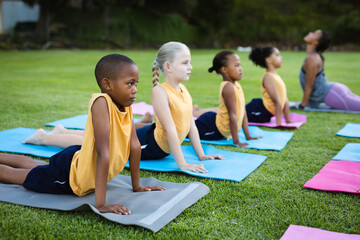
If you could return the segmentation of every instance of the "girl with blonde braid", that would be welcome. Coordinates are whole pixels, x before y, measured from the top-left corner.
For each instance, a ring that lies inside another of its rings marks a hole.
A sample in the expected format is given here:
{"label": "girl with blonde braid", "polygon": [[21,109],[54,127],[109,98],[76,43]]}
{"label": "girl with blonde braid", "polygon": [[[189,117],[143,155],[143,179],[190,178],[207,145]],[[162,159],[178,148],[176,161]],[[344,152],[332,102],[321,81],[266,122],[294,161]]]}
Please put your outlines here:
{"label": "girl with blonde braid", "polygon": [[[154,86],[152,90],[152,104],[154,109],[155,123],[136,130],[142,148],[141,155],[141,159],[161,159],[172,153],[179,168],[183,170],[206,173],[207,171],[202,164],[187,164],[181,150],[181,144],[187,135],[195,151],[200,160],[213,159],[225,159],[219,155],[205,155],[202,148],[197,128],[192,115],[192,99],[187,89],[181,82],[188,81],[192,70],[190,50],[186,45],[178,42],[168,42],[161,47],[157,54],[157,58],[153,64],[153,82]],[[165,81],[159,85],[159,75],[160,71],[164,74]]]}

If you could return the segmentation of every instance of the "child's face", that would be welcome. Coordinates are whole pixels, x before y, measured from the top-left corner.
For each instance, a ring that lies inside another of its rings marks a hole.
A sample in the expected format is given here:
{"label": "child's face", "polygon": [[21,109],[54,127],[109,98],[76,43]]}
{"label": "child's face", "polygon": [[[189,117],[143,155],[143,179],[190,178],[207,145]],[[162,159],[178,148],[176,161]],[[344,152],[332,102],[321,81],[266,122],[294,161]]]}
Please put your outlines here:
{"label": "child's face", "polygon": [[188,49],[184,49],[183,51],[177,53],[175,58],[173,62],[171,63],[170,64],[170,72],[167,74],[171,74],[174,78],[179,80],[180,81],[188,81],[192,70],[191,59],[190,51]]}
{"label": "child's face", "polygon": [[236,54],[232,54],[227,56],[228,61],[227,59],[226,71],[229,78],[234,81],[240,80],[242,77],[242,69],[239,56]]}
{"label": "child's face", "polygon": [[136,100],[137,86],[139,79],[139,72],[138,67],[134,64],[128,64],[130,65],[124,67],[123,71],[119,74],[115,80],[111,80],[111,89],[108,94],[109,94],[112,99],[116,104],[119,107],[125,107],[129,106]]}
{"label": "child's face", "polygon": [[274,48],[272,53],[269,58],[271,64],[276,68],[280,68],[282,65],[282,58],[278,49],[276,48]]}

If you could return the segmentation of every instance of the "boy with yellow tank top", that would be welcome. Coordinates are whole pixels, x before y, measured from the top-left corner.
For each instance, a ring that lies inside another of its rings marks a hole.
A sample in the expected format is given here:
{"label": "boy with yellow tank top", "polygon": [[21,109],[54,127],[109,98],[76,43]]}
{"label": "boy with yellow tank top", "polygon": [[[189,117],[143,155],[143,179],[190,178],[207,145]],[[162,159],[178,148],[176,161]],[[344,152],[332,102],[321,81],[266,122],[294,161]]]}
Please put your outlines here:
{"label": "boy with yellow tank top", "polygon": [[261,88],[263,99],[258,98],[254,99],[246,105],[246,109],[249,121],[258,123],[269,122],[272,116],[276,116],[276,121],[277,125],[281,126],[281,116],[283,111],[287,123],[291,123],[289,115],[290,112],[285,83],[277,73],[276,69],[280,68],[282,64],[282,58],[277,48],[271,46],[253,49],[248,58],[253,61],[255,65],[265,68],[266,72],[263,74]]}
{"label": "boy with yellow tank top", "polygon": [[239,56],[231,51],[221,51],[213,58],[213,66],[208,69],[210,73],[214,71],[222,76],[223,81],[220,85],[219,96],[219,109],[202,109],[194,108],[194,115],[199,117],[195,122],[199,132],[200,139],[209,140],[218,140],[226,138],[232,138],[234,144],[240,147],[246,147],[249,143],[240,143],[238,134],[242,127],[247,140],[253,139],[257,139],[260,137],[251,137],[248,128],[248,122],[245,110],[245,97],[241,86],[238,82],[242,77],[242,69]]}
{"label": "boy with yellow tank top", "polygon": [[[220,155],[205,155],[201,145],[197,129],[192,116],[192,99],[187,89],[181,82],[188,81],[192,70],[190,51],[186,45],[178,42],[168,42],[159,49],[156,60],[153,64],[153,82],[154,86],[152,90],[152,104],[154,109],[155,123],[137,130],[137,134],[142,148],[141,155],[141,160],[154,159],[161,159],[172,153],[179,168],[183,170],[188,170],[196,172],[208,172],[202,164],[187,164],[181,150],[181,144],[184,140],[186,136],[189,136],[191,144],[200,160],[212,159],[216,158],[223,159]],[[164,83],[159,84],[159,70],[164,73],[165,79]]]}
{"label": "boy with yellow tank top", "polygon": [[97,64],[95,70],[96,79],[102,93],[94,94],[89,104],[88,116],[85,129],[83,145],[75,145],[67,148],[50,158],[49,163],[40,163],[26,156],[9,154],[0,154],[0,181],[6,183],[21,184],[26,188],[38,192],[58,194],[74,194],[81,196],[95,191],[95,200],[96,208],[101,212],[111,212],[126,215],[131,214],[130,210],[123,205],[106,203],[106,183],[122,171],[129,158],[133,191],[139,192],[165,189],[159,186],[140,186],[139,168],[140,154],[140,145],[136,135],[132,116],[131,105],[135,100],[139,75],[138,68],[130,58],[122,55],[114,54],[103,57]]}

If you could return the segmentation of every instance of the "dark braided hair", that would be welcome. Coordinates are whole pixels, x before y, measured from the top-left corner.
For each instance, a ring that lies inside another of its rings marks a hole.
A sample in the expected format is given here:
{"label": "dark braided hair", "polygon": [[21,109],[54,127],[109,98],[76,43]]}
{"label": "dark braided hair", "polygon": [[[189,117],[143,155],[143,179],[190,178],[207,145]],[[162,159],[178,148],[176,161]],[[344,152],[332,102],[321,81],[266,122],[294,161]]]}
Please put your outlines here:
{"label": "dark braided hair", "polygon": [[217,54],[216,55],[213,60],[212,67],[211,66],[208,70],[210,73],[214,71],[219,74],[221,73],[220,70],[223,67],[227,65],[228,58],[226,57],[233,54],[235,54],[234,52],[230,51],[222,51]]}
{"label": "dark braided hair", "polygon": [[267,46],[265,47],[257,47],[253,49],[249,55],[249,59],[256,65],[265,68],[267,67],[266,62],[266,58],[268,58],[273,53],[274,49],[274,47],[272,46]]}

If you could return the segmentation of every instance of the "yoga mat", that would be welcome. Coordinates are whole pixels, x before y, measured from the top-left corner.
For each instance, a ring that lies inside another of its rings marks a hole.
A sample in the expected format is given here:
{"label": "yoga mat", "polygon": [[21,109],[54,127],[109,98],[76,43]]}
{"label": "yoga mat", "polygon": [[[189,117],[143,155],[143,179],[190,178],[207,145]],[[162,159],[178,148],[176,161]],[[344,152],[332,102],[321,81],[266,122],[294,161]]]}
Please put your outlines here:
{"label": "yoga mat", "polygon": [[[303,110],[308,111],[325,112],[334,112],[345,113],[360,114],[360,111],[352,111],[336,109],[329,108],[331,107],[325,104],[326,103],[321,103],[318,108],[305,107]],[[299,102],[289,102],[290,109],[298,109],[297,106],[301,103]]]}
{"label": "yoga mat", "polygon": [[[204,145],[203,147],[205,154],[220,154],[227,159],[225,160],[210,160],[200,161],[191,146],[181,146],[186,162],[192,164],[204,164],[204,166],[208,171],[208,173],[198,173],[182,170],[179,169],[172,155],[170,155],[165,158],[158,160],[143,160],[140,164],[140,169],[166,172],[179,171],[191,175],[200,177],[209,178],[228,180],[240,182],[242,180],[259,166],[260,166],[267,157],[262,155],[228,151],[220,150],[208,145]],[[23,140],[34,133],[37,129],[21,128],[17,128],[13,129],[7,130],[0,132],[0,152],[9,152],[25,154],[48,158],[62,150],[61,148],[45,146],[39,146],[27,144],[22,144]],[[129,167],[128,162],[125,167]]]}
{"label": "yoga mat", "polygon": [[234,181],[239,182],[243,180],[247,176],[257,168],[266,160],[267,156],[261,155],[221,150],[209,145],[203,145],[204,154],[220,154],[227,160],[208,160],[200,161],[191,146],[181,146],[184,157],[187,163],[192,164],[203,164],[208,171],[207,173],[197,173],[190,171],[180,170],[177,165],[174,158],[170,155],[162,159],[156,160],[142,160],[140,163],[140,168],[146,170],[166,172],[177,171],[185,173],[193,176]]}
{"label": "yoga mat", "polygon": [[35,156],[49,158],[64,149],[58,147],[48,146],[40,146],[28,144],[24,144],[21,142],[35,133],[36,129],[26,128],[21,127],[17,128],[7,130],[0,131],[0,152],[7,152],[23,154],[27,154]]}
{"label": "yoga mat", "polygon": [[132,104],[132,108],[133,114],[138,115],[145,115],[146,112],[148,112],[152,114],[154,113],[152,105],[148,104],[145,102],[140,102]]}
{"label": "yoga mat", "polygon": [[358,123],[347,123],[343,128],[336,133],[337,135],[347,137],[360,138],[360,124]]}
{"label": "yoga mat", "polygon": [[351,161],[330,161],[311,179],[305,183],[304,187],[314,189],[326,191],[336,191],[354,193],[360,194],[360,163],[355,162]]}
{"label": "yoga mat", "polygon": [[282,116],[282,122],[280,126],[279,127],[276,123],[276,118],[274,115],[270,120],[270,122],[265,123],[261,123],[249,122],[248,125],[261,126],[271,127],[273,128],[278,127],[294,129],[299,129],[307,120],[307,116],[302,114],[292,113],[291,112],[289,116],[291,121],[294,121],[294,123],[286,123],[285,116]]}
{"label": "yoga mat", "polygon": [[[54,127],[57,125],[61,125],[66,128],[71,129],[75,129],[84,130],[85,128],[86,123],[88,114],[83,114],[85,115],[79,115],[68,118],[58,120],[48,123],[44,124],[44,126],[49,126]],[[140,120],[139,118],[133,118],[134,122],[136,122]]]}
{"label": "yoga mat", "polygon": [[289,227],[281,238],[280,240],[360,240],[360,235],[354,234],[349,234],[341,233],[330,231],[314,228],[302,226],[294,225],[290,225]]}
{"label": "yoga mat", "polygon": [[[239,132],[239,138],[240,142],[245,142],[249,143],[248,148],[252,148],[262,150],[274,150],[279,151],[283,149],[290,140],[294,133],[290,132],[269,131],[263,130],[258,127],[254,126],[249,126],[249,131],[252,137],[258,136],[262,136],[262,138],[254,140],[246,140],[245,135],[243,131]],[[223,139],[221,140],[201,140],[201,143],[211,144],[218,145],[226,145],[237,146],[233,144],[233,139]],[[185,139],[184,141],[189,141],[189,139]]]}
{"label": "yoga mat", "polygon": [[360,143],[347,143],[333,158],[332,160],[347,160],[351,161],[360,162]]}
{"label": "yoga mat", "polygon": [[0,201],[21,205],[33,207],[65,211],[91,211],[111,221],[126,225],[136,225],[157,232],[176,217],[184,210],[192,205],[209,192],[209,188],[205,185],[199,182],[183,183],[175,183],[160,181],[154,178],[141,178],[141,185],[159,185],[165,187],[166,191],[138,192],[132,192],[131,177],[118,175],[107,184],[107,204],[114,204],[119,203],[129,208],[133,214],[129,215],[119,215],[112,213],[100,213],[95,207],[95,192],[82,197],[74,195],[47,194],[30,191],[19,185],[0,183]]}

